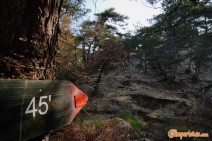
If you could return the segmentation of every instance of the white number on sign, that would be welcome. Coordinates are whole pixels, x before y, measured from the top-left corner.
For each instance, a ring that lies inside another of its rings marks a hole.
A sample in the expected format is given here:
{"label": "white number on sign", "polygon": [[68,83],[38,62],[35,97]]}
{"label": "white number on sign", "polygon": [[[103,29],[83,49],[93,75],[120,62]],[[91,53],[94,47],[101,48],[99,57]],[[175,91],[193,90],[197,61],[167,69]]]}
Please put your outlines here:
{"label": "white number on sign", "polygon": [[46,109],[42,111],[40,108],[39,110],[35,108],[35,97],[33,97],[25,112],[25,114],[29,114],[32,113],[34,118],[36,115],[37,110],[41,116],[42,115],[43,115],[47,113],[48,109],[48,103],[44,101],[44,100],[48,98],[49,102],[51,102],[51,95],[47,96],[41,96],[39,100],[39,107],[45,107],[42,109]]}
{"label": "white number on sign", "polygon": [[[35,116],[35,114],[37,110],[35,107],[35,97],[33,97],[25,112],[25,114],[29,114],[32,113],[33,115],[34,118]],[[32,105],[32,110],[30,110],[30,108]]]}

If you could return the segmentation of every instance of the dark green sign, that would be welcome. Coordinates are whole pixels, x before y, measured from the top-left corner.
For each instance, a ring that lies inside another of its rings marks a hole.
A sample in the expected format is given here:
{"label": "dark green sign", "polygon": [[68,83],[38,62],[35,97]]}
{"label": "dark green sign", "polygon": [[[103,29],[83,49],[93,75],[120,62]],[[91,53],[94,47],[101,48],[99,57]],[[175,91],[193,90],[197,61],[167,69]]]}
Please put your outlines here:
{"label": "dark green sign", "polygon": [[0,141],[19,141],[31,139],[40,135],[48,133],[51,130],[69,124],[80,110],[86,103],[88,99],[87,95],[86,95],[75,86],[71,83],[67,81],[61,81],[39,80],[0,80]]}

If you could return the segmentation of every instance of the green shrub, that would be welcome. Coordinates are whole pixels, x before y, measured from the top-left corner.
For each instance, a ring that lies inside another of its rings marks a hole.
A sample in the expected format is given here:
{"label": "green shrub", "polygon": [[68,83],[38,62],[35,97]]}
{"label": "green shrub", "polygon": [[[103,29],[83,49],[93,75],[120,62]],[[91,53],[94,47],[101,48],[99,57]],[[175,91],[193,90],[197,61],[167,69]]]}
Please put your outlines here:
{"label": "green shrub", "polygon": [[148,127],[148,124],[139,120],[137,117],[130,115],[121,115],[120,117],[127,122],[135,129],[139,129]]}

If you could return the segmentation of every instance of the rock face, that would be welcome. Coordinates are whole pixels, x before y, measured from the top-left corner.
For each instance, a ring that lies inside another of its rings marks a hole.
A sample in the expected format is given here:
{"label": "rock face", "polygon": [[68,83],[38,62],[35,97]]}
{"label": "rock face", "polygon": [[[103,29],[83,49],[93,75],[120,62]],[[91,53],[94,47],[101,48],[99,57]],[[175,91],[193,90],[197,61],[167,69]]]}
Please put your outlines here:
{"label": "rock face", "polygon": [[[102,79],[102,85],[99,86],[101,90],[104,95],[104,99],[101,103],[99,108],[96,110],[103,109],[99,111],[105,111],[104,106],[108,112],[108,110],[116,111],[119,113],[123,111],[126,111],[131,113],[135,113],[142,116],[156,120],[172,119],[174,117],[184,116],[188,115],[190,111],[190,107],[192,106],[192,102],[184,98],[182,98],[174,91],[162,88],[158,84],[158,79],[151,74],[147,75],[143,73],[141,69],[135,67],[140,63],[135,58],[127,67],[121,68],[115,70]],[[94,109],[92,105],[90,109]],[[111,103],[108,106],[107,103]],[[119,109],[123,109],[120,112]],[[88,104],[87,108],[90,106]],[[101,101],[100,99],[97,101]]]}
{"label": "rock face", "polygon": [[[211,83],[205,80],[198,83],[190,83],[189,79],[189,75],[186,74],[178,75],[183,77],[182,79],[183,81],[179,88],[180,89],[170,89],[162,84],[163,82],[159,82],[162,76],[155,76],[154,72],[149,71],[145,74],[141,69],[136,67],[139,63],[136,59],[132,59],[129,65],[115,70],[107,74],[102,80],[100,87],[105,98],[95,99],[95,104],[99,105],[96,111],[112,111],[107,113],[117,114],[121,114],[126,112],[134,114],[145,120],[150,120],[156,122],[164,122],[167,124],[173,125],[175,122],[179,122],[180,126],[185,124],[189,126],[196,125],[203,127],[212,127],[212,89],[205,88],[204,91],[208,90],[202,102],[200,102],[201,97],[203,94],[202,86],[204,82],[204,86]],[[90,107],[93,109],[92,103],[90,103]],[[207,120],[207,123],[204,121]],[[208,77],[208,73],[206,73]]]}
{"label": "rock face", "polygon": [[91,95],[93,93],[94,89],[94,87],[88,84],[81,84],[77,86],[84,92],[89,95]]}
{"label": "rock face", "polygon": [[203,116],[207,118],[212,120],[212,88],[210,88],[206,93],[202,103],[201,104],[199,108],[199,110]]}
{"label": "rock face", "polygon": [[[151,125],[141,129],[132,141],[145,140],[147,141],[168,140],[167,131],[172,128],[187,130],[193,129],[198,130],[206,127],[212,129],[212,94],[211,81],[204,81],[202,80],[198,83],[191,83],[187,74],[182,74],[179,83],[182,85],[174,85],[175,88],[169,88],[164,81],[160,81],[162,76],[156,76],[154,71],[148,70],[148,73],[144,73],[142,69],[136,67],[140,62],[136,59],[132,59],[128,66],[119,68],[108,73],[102,79],[99,89],[101,92],[102,96],[90,97],[90,100],[84,109],[87,115],[85,117],[89,115],[96,120],[95,116],[99,117],[100,116],[109,118],[105,116],[114,117],[120,117],[110,120],[115,122],[106,126],[101,134],[97,138],[102,140],[107,135],[113,140],[123,139],[128,141],[128,137],[131,139],[127,134],[131,130],[131,126],[121,118],[121,115],[129,115],[137,118],[143,123],[147,123]],[[89,94],[93,90],[92,86],[83,82],[79,83],[79,88]],[[201,98],[206,91],[204,98],[200,101]],[[206,129],[205,132],[210,132],[211,130]],[[117,135],[125,133],[122,137]],[[118,133],[120,130],[122,133]]]}

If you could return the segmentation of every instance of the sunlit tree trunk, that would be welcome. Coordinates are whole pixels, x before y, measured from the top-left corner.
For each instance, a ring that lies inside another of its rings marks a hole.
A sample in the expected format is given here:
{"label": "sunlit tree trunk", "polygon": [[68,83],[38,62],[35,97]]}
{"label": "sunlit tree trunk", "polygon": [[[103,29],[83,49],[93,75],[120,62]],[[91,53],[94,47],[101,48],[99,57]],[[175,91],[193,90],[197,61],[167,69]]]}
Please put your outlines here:
{"label": "sunlit tree trunk", "polygon": [[59,18],[62,0],[1,0],[0,3],[1,6],[0,11],[0,73],[0,77],[5,79],[9,78],[16,79],[54,79],[55,76],[54,65],[56,50],[56,44],[59,28]]}

